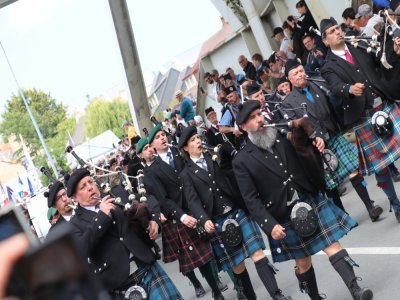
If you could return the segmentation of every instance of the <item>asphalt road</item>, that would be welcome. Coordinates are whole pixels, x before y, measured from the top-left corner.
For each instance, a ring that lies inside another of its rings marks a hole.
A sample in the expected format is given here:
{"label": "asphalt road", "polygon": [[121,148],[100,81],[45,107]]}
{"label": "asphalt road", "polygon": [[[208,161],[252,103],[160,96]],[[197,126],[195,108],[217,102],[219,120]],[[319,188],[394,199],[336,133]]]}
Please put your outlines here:
{"label": "asphalt road", "polygon": [[[384,212],[376,223],[372,223],[362,202],[355,192],[350,183],[346,183],[347,191],[342,198],[346,211],[358,222],[359,226],[351,231],[348,236],[341,240],[342,245],[347,249],[351,256],[361,267],[355,269],[356,275],[363,279],[359,282],[360,286],[367,286],[374,291],[374,299],[383,300],[400,299],[400,225],[396,220],[393,212],[389,212],[389,203],[384,193],[376,185],[376,181],[374,175],[366,178],[368,190],[372,199],[383,208]],[[320,252],[313,257],[314,265],[320,292],[326,294],[327,299],[342,300],[353,299],[340,277],[332,267],[326,255]],[[310,299],[299,291],[297,280],[294,274],[294,261],[274,264],[279,270],[277,277],[278,283],[285,295],[290,295],[294,299]],[[184,299],[196,299],[193,287],[189,285],[189,280],[180,274],[178,264],[174,262],[163,266],[183,295]],[[259,279],[253,263],[249,258],[246,264],[256,292],[258,299],[271,299]],[[229,289],[223,293],[225,299],[236,299],[236,293],[233,289],[233,284],[226,273],[220,273],[221,281],[229,285]],[[196,269],[196,273],[207,293],[202,299],[207,300],[212,299],[210,288],[201,276],[200,272]],[[400,183],[394,183],[399,197],[400,195]]]}

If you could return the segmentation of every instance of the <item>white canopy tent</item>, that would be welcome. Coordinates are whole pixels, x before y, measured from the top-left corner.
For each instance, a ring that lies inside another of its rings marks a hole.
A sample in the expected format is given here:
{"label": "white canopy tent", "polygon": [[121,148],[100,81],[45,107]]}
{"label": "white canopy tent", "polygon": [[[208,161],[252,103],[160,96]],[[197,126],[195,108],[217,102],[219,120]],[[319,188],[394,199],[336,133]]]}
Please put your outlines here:
{"label": "white canopy tent", "polygon": [[115,147],[117,147],[120,140],[111,130],[107,130],[101,134],[91,139],[87,140],[87,142],[81,144],[75,147],[74,150],[78,156],[85,160],[92,161],[96,161],[101,157],[113,151]]}

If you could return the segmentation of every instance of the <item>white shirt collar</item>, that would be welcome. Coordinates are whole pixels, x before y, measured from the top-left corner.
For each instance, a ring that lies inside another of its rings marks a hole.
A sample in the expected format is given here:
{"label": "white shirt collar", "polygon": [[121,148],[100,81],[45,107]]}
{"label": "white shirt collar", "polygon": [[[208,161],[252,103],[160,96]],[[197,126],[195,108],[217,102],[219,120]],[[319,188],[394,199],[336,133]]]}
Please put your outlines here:
{"label": "white shirt collar", "polygon": [[199,158],[190,157],[191,160],[196,164],[197,164],[197,161],[202,158],[204,158],[204,156],[202,152]]}
{"label": "white shirt collar", "polygon": [[338,56],[345,60],[346,60],[345,54],[345,50],[349,51],[347,46],[345,43],[345,49],[343,50],[331,50],[332,52],[333,53]]}
{"label": "white shirt collar", "polygon": [[160,153],[158,154],[162,160],[168,164],[169,164],[169,160],[168,153],[172,153],[171,154],[173,158],[173,154],[170,148],[168,148],[168,151],[164,153]]}
{"label": "white shirt collar", "polygon": [[101,209],[97,208],[95,207],[97,206],[80,206],[83,208],[87,210],[88,210],[92,211],[96,213]]}

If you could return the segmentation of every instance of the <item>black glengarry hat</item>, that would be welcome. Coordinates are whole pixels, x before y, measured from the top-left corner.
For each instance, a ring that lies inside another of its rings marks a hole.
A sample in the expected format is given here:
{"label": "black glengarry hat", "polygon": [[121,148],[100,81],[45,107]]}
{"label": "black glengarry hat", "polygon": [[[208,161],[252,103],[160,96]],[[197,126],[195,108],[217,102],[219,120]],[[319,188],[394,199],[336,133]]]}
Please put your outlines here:
{"label": "black glengarry hat", "polygon": [[185,128],[184,128],[181,134],[178,145],[178,148],[181,149],[185,146],[190,138],[196,134],[197,134],[197,130],[195,126],[189,126]]}
{"label": "black glengarry hat", "polygon": [[245,104],[240,104],[239,107],[239,111],[236,118],[236,123],[237,125],[241,125],[246,122],[249,116],[254,110],[259,109],[261,108],[259,101],[255,100],[249,100],[244,103]]}
{"label": "black glengarry hat", "polygon": [[74,194],[77,186],[80,180],[87,176],[90,176],[90,172],[85,168],[81,168],[76,170],[68,177],[65,177],[67,181],[67,196],[70,197]]}
{"label": "black glengarry hat", "polygon": [[49,186],[49,190],[44,193],[44,196],[48,198],[48,206],[49,208],[53,206],[56,200],[56,196],[58,192],[62,189],[65,189],[65,187],[63,183],[59,181],[55,181],[54,183]]}

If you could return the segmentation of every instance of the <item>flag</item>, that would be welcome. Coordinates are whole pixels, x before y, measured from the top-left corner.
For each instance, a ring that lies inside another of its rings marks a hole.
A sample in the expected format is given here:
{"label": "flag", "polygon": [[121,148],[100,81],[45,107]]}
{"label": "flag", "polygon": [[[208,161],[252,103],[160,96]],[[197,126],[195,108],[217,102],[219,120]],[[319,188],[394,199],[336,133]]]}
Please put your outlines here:
{"label": "flag", "polygon": [[6,194],[2,185],[0,185],[0,187],[1,193],[5,195]]}
{"label": "flag", "polygon": [[20,186],[19,189],[20,187],[20,192],[19,190],[18,194],[21,199],[24,197],[24,188],[23,183],[19,175],[18,176],[18,182]]}
{"label": "flag", "polygon": [[23,186],[23,183],[19,175],[18,177],[18,181],[21,186]]}
{"label": "flag", "polygon": [[9,201],[13,201],[13,195],[14,191],[8,186],[6,186],[8,198]]}
{"label": "flag", "polygon": [[30,195],[33,196],[35,194],[32,184],[28,176],[27,179]]}

